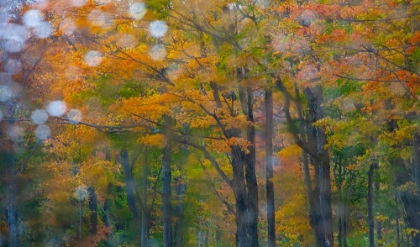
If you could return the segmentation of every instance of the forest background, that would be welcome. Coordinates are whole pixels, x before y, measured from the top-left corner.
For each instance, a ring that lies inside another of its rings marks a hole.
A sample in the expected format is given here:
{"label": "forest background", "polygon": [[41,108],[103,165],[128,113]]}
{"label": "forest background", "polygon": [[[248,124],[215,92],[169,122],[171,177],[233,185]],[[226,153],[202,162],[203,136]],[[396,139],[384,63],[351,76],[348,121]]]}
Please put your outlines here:
{"label": "forest background", "polygon": [[244,0],[240,1],[164,0],[135,1],[125,0],[2,0],[0,4],[0,85],[0,245],[5,246],[232,246],[245,247],[268,246],[420,246],[420,146],[419,123],[420,5],[418,0]]}

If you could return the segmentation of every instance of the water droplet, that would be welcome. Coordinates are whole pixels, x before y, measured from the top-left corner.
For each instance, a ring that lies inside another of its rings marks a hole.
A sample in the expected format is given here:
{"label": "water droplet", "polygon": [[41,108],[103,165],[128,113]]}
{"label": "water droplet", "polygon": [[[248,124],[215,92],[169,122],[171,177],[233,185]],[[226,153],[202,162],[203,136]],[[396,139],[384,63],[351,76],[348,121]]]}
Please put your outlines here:
{"label": "water droplet", "polygon": [[7,11],[7,10],[4,9],[0,10],[0,24],[4,24],[8,23],[11,18],[10,17],[11,14]]}
{"label": "water droplet", "polygon": [[64,115],[67,109],[66,103],[63,101],[53,101],[49,103],[46,109],[49,115],[57,117]]}
{"label": "water droplet", "polygon": [[112,16],[97,9],[95,9],[91,11],[88,16],[88,20],[90,21],[92,25],[101,26],[99,27],[104,27],[113,25],[113,20]]}
{"label": "water droplet", "polygon": [[260,7],[260,8],[264,8],[269,6],[271,1],[269,0],[257,0],[256,3],[256,5]]}
{"label": "water droplet", "polygon": [[68,36],[72,35],[77,28],[76,23],[71,18],[67,18],[62,21],[60,25],[60,29],[62,32],[63,33]]}
{"label": "water droplet", "polygon": [[20,61],[13,59],[8,59],[7,64],[6,62],[7,70],[10,74],[15,75],[20,73],[22,69],[22,65]]}
{"label": "water droplet", "polygon": [[23,49],[24,45],[25,42],[17,37],[15,37],[7,39],[4,43],[5,50],[9,52],[19,52]]}
{"label": "water droplet", "polygon": [[1,38],[5,39],[4,44],[5,49],[9,52],[20,52],[22,49],[26,40],[30,37],[30,33],[28,29],[24,26],[19,25],[10,23],[0,25],[0,38]]}
{"label": "water droplet", "polygon": [[132,18],[139,20],[143,18],[147,11],[145,3],[141,2],[137,3],[135,3],[131,4],[129,8],[129,12]]}
{"label": "water droplet", "polygon": [[9,86],[0,86],[0,101],[6,101],[10,99],[12,95],[12,93]]}
{"label": "water droplet", "polygon": [[31,117],[32,120],[34,124],[41,125],[45,123],[48,119],[48,113],[44,110],[36,110],[32,112]]}
{"label": "water droplet", "polygon": [[308,27],[317,19],[317,15],[316,12],[310,10],[306,10],[302,12],[299,18],[299,22],[302,26],[307,27]]}
{"label": "water droplet", "polygon": [[88,191],[86,186],[82,185],[81,185],[77,187],[74,193],[75,198],[79,200],[79,201],[83,201],[87,199],[88,197]]}
{"label": "water droplet", "polygon": [[33,0],[32,3],[35,7],[39,9],[43,9],[48,6],[48,1],[46,0]]}
{"label": "water droplet", "polygon": [[168,27],[164,21],[155,21],[151,23],[150,23],[149,27],[149,31],[150,31],[152,37],[159,38],[163,37],[168,30]]}
{"label": "water droplet", "polygon": [[103,58],[102,54],[100,52],[96,51],[89,51],[85,56],[84,61],[87,65],[92,67],[97,66],[100,64]]}
{"label": "water droplet", "polygon": [[402,96],[408,93],[407,89],[403,86],[402,82],[394,82],[390,84],[390,88],[393,94],[397,95],[398,96]]}
{"label": "water droplet", "polygon": [[11,74],[9,73],[0,72],[0,85],[6,85],[10,83],[11,79]]}
{"label": "water droplet", "polygon": [[96,1],[97,5],[105,5],[111,3],[111,0],[98,0]]}
{"label": "water droplet", "polygon": [[42,16],[40,11],[35,9],[31,9],[31,10],[26,11],[22,18],[24,25],[28,27],[35,27],[39,25],[42,21]]}
{"label": "water droplet", "polygon": [[153,46],[149,53],[149,55],[153,60],[158,61],[159,61],[165,58],[167,54],[165,47],[159,44]]}
{"label": "water droplet", "polygon": [[287,49],[289,37],[288,37],[285,35],[281,34],[274,37],[271,44],[274,50],[278,52],[285,52]]}
{"label": "water droplet", "polygon": [[11,127],[9,131],[9,135],[10,139],[14,141],[18,141],[23,137],[24,133],[24,129],[18,126],[14,125],[12,126]]}
{"label": "water droplet", "polygon": [[52,32],[52,27],[50,23],[48,22],[41,22],[39,25],[34,28],[34,32],[37,37],[40,38],[47,38],[51,36]]}
{"label": "water droplet", "polygon": [[133,35],[125,34],[123,35],[122,35],[120,39],[117,41],[117,45],[122,47],[123,48],[127,49],[134,48],[136,44],[136,41]]}
{"label": "water droplet", "polygon": [[319,72],[317,67],[313,64],[308,64],[310,65],[306,65],[298,72],[298,76],[302,78],[304,80],[308,82],[310,82],[319,78]]}
{"label": "water droplet", "polygon": [[35,136],[36,136],[38,140],[44,140],[48,139],[51,135],[51,130],[49,126],[47,125],[39,125],[35,130]]}
{"label": "water droplet", "polygon": [[79,68],[75,66],[69,66],[66,71],[65,74],[67,80],[72,81],[76,80],[80,77],[82,73],[80,69],[81,68]]}
{"label": "water droplet", "polygon": [[15,82],[11,82],[9,86],[10,88],[11,93],[11,97],[16,97],[21,93],[23,89],[21,85],[20,84]]}
{"label": "water droplet", "polygon": [[76,7],[80,7],[86,4],[86,0],[71,0],[70,3],[72,6]]}
{"label": "water droplet", "polygon": [[82,119],[82,114],[80,110],[76,109],[73,109],[69,111],[67,115],[67,120],[68,118],[69,122],[74,123],[79,123]]}

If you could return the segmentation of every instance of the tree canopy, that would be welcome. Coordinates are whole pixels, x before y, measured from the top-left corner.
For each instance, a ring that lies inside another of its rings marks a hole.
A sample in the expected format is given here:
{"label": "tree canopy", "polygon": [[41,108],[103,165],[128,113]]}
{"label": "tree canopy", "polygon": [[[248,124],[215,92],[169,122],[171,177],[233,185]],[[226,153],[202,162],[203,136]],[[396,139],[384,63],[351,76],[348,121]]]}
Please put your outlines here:
{"label": "tree canopy", "polygon": [[273,246],[420,246],[420,107],[417,101],[420,94],[420,10],[418,1],[380,0],[376,1],[314,0],[214,0],[210,1],[194,0],[12,0],[0,2],[0,168],[2,175],[0,186],[0,246],[140,246],[144,247],[219,246],[235,246],[240,247]]}

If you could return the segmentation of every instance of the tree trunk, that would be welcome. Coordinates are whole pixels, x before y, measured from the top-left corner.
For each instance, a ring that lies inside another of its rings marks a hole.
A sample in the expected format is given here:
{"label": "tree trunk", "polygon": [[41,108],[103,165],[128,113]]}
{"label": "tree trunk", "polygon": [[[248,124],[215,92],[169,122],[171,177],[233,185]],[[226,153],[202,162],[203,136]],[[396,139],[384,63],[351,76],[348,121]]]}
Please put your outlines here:
{"label": "tree trunk", "polygon": [[[247,137],[247,141],[251,144],[246,151],[240,146],[231,146],[231,153],[232,159],[231,161],[233,172],[232,188],[234,192],[236,205],[236,223],[237,227],[236,234],[236,247],[253,247],[258,246],[258,216],[259,212],[258,205],[258,187],[255,170],[256,157],[255,150],[255,127],[252,125],[246,129]],[[240,102],[249,122],[254,123],[252,92],[250,88],[247,88],[246,92],[239,86],[239,96]],[[230,137],[240,137],[241,130],[236,129],[230,129]]]}
{"label": "tree trunk", "polygon": [[139,215],[139,211],[136,203],[135,196],[135,186],[131,169],[131,167],[129,163],[128,153],[126,149],[123,149],[121,153],[121,160],[124,171],[124,174],[126,186],[127,199],[129,208],[133,215],[136,221],[137,223],[138,221]]}
{"label": "tree trunk", "polygon": [[149,233],[149,216],[147,200],[147,196],[148,178],[150,171],[148,161],[147,159],[148,151],[146,146],[144,153],[143,166],[142,187],[142,195],[144,202],[144,207],[142,211],[142,221],[141,226],[142,224],[141,237],[141,247],[147,247],[148,243]]}
{"label": "tree trunk", "polygon": [[[382,223],[380,220],[376,220],[376,230],[377,242],[377,246],[379,247],[383,246],[382,243]],[[380,196],[380,184],[378,180],[374,182],[375,196],[376,197],[375,202],[376,200],[376,205],[381,205],[380,200],[379,202]],[[379,173],[377,172],[376,174],[379,180]]]}
{"label": "tree trunk", "polygon": [[[181,247],[185,246],[184,239],[184,234],[185,230],[184,223],[184,198],[186,189],[186,185],[181,174],[176,179],[176,200],[175,215],[176,219],[174,233],[175,231],[175,247]],[[183,164],[187,163],[188,157],[189,155],[188,146],[184,145],[182,149],[182,155],[177,165],[178,170],[182,173],[183,168]],[[183,125],[184,132],[187,136],[189,132],[189,126],[185,123]],[[184,137],[188,140],[188,136]]]}
{"label": "tree trunk", "polygon": [[368,219],[369,239],[369,246],[371,247],[375,247],[374,230],[374,226],[373,207],[373,179],[374,169],[378,167],[378,164],[374,163],[376,164],[371,164],[368,173],[368,196],[367,200],[368,212]]}
{"label": "tree trunk", "polygon": [[400,247],[401,240],[400,239],[400,234],[399,217],[399,206],[397,194],[397,190],[398,189],[394,188],[394,194],[395,208],[395,212],[396,230],[396,243],[397,247]]}
{"label": "tree trunk", "polygon": [[[112,201],[110,198],[106,198],[104,202],[103,209],[104,215],[103,213],[102,220],[103,222],[106,227],[110,227],[111,225],[110,209],[111,207]],[[110,183],[109,185],[108,183],[107,194],[109,196],[113,195],[112,194],[112,189],[113,185]]]}
{"label": "tree trunk", "polygon": [[136,201],[136,193],[135,184],[133,179],[132,170],[129,161],[128,153],[126,149],[124,148],[121,152],[121,161],[124,171],[125,182],[126,186],[127,202],[130,210],[133,215],[134,220],[136,229],[135,228],[136,236],[140,237],[139,236],[140,232],[140,214]]}
{"label": "tree trunk", "polygon": [[[104,201],[103,207],[102,208],[103,212],[102,221],[106,227],[110,227],[111,223],[110,210],[112,202],[111,198],[113,193],[112,192],[113,187],[112,183],[109,183],[107,187],[107,196]],[[105,153],[105,160],[110,161],[111,161],[111,153],[109,147],[108,147]]]}
{"label": "tree trunk", "polygon": [[245,152],[245,178],[248,192],[247,196],[248,212],[247,214],[249,218],[247,224],[247,230],[249,237],[249,243],[253,246],[258,246],[258,216],[259,212],[258,203],[258,186],[255,167],[256,161],[255,138],[255,131],[253,111],[253,107],[252,90],[248,86],[247,91],[247,99],[248,113],[247,120],[253,123],[247,129],[247,141],[252,144],[248,148],[248,152]]}
{"label": "tree trunk", "polygon": [[334,242],[333,243],[332,223],[332,219],[331,196],[331,185],[330,172],[329,157],[325,157],[323,161],[319,167],[320,169],[320,211],[322,219],[322,226],[325,235],[322,241],[321,246],[326,247],[333,246]]}
{"label": "tree trunk", "polygon": [[17,192],[17,180],[15,163],[15,159],[13,154],[7,154],[7,158],[9,173],[9,184],[7,194],[7,219],[9,234],[9,247],[15,247],[19,246],[18,242],[17,221],[17,204],[16,200]]}
{"label": "tree trunk", "polygon": [[324,149],[326,142],[326,136],[322,129],[313,126],[312,124],[325,117],[322,108],[322,89],[319,85],[312,88],[306,88],[304,92],[308,100],[308,104],[309,108],[308,117],[309,122],[307,127],[308,149],[310,150],[311,162],[314,165],[316,178],[315,179],[315,203],[317,212],[313,220],[316,233],[317,244],[318,246],[327,247],[334,246],[332,227],[332,217],[331,194],[330,159],[328,151]]}
{"label": "tree trunk", "polygon": [[181,178],[179,178],[178,177],[176,187],[177,203],[175,212],[176,214],[177,220],[175,226],[175,235],[176,233],[175,240],[175,245],[176,247],[180,247],[185,246],[183,239],[184,229],[184,223],[183,219],[184,215],[184,197],[185,193],[186,185],[183,183]]}
{"label": "tree trunk", "polygon": [[7,223],[8,229],[8,246],[15,247],[19,246],[18,241],[18,234],[17,227],[18,223],[17,210],[17,181],[15,153],[11,150],[7,150],[11,148],[11,142],[0,142],[1,147],[0,154],[0,167],[5,167],[4,174],[4,178],[7,189],[5,193],[5,202],[4,200],[5,208],[5,218]]}
{"label": "tree trunk", "polygon": [[334,169],[334,173],[335,181],[337,189],[339,201],[337,212],[338,216],[338,239],[339,247],[346,247],[347,245],[346,235],[347,223],[347,200],[344,198],[343,193],[343,178],[344,176],[342,160],[341,158],[336,158],[336,161]]}
{"label": "tree trunk", "polygon": [[89,208],[91,212],[90,213],[90,222],[91,226],[90,233],[92,234],[96,234],[97,232],[98,217],[97,210],[97,197],[94,188],[90,187],[88,188],[89,198]]}
{"label": "tree trunk", "polygon": [[273,136],[273,98],[271,90],[267,90],[265,96],[266,125],[265,139],[266,163],[266,180],[267,212],[268,236],[268,247],[276,247],[275,236],[275,210],[274,197],[273,174],[273,146],[272,142]]}
{"label": "tree trunk", "polygon": [[[302,149],[302,162],[304,174],[304,182],[307,194],[307,199],[309,207],[309,222],[313,230],[316,241],[316,243],[321,243],[323,235],[323,229],[319,226],[320,218],[318,202],[316,194],[318,195],[320,193],[315,193],[312,189],[311,175],[310,175],[308,154]],[[305,127],[302,106],[300,102],[301,100],[299,91],[295,83],[295,96],[298,102],[296,106],[298,114],[299,122],[299,127],[300,137],[302,141],[303,145],[307,146],[307,140],[305,131]],[[318,176],[318,169],[315,169],[315,176],[317,182],[319,179]],[[318,184],[316,181],[316,188],[319,188]],[[316,189],[315,192],[320,190]]]}
{"label": "tree trunk", "polygon": [[164,247],[172,247],[172,232],[171,195],[171,182],[172,178],[171,173],[171,136],[169,130],[171,120],[169,116],[164,116],[164,124],[166,140],[166,144],[163,149],[162,164],[162,202],[163,224],[163,232],[164,244],[163,242]]}

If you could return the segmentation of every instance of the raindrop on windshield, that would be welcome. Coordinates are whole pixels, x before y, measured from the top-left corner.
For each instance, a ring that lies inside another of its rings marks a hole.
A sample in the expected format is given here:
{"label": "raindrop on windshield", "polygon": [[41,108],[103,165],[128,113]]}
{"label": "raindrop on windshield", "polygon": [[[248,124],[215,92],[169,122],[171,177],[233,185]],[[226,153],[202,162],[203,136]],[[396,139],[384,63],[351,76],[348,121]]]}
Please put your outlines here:
{"label": "raindrop on windshield", "polygon": [[91,11],[88,16],[88,20],[94,25],[102,27],[111,26],[114,22],[112,16],[97,9],[95,9]]}
{"label": "raindrop on windshield", "polygon": [[0,86],[0,101],[6,101],[10,99],[12,95],[12,93],[9,86]]}
{"label": "raindrop on windshield", "polygon": [[41,22],[39,25],[34,28],[34,32],[37,37],[40,38],[47,38],[51,36],[52,32],[52,27],[50,23],[48,22]]}
{"label": "raindrop on windshield", "polygon": [[102,54],[100,52],[96,51],[89,51],[85,56],[84,61],[87,65],[92,67],[97,66],[100,64],[103,58]]}
{"label": "raindrop on windshield", "polygon": [[167,54],[165,47],[159,44],[158,45],[154,45],[150,51],[149,54],[152,59],[156,61],[159,61],[165,58]]}
{"label": "raindrop on windshield", "polygon": [[27,11],[26,11],[22,18],[24,25],[28,27],[36,27],[42,23],[42,18],[40,10],[32,9]]}
{"label": "raindrop on windshield", "polygon": [[62,21],[60,25],[60,28],[63,33],[68,36],[72,35],[77,28],[76,24],[72,19],[68,18]]}
{"label": "raindrop on windshield", "polygon": [[135,3],[131,4],[129,8],[129,12],[132,18],[139,20],[143,18],[147,11],[146,6],[144,3],[140,2],[141,3]]}
{"label": "raindrop on windshield", "polygon": [[57,117],[63,116],[65,113],[67,109],[65,102],[61,101],[53,101],[49,103],[46,109],[49,115]]}
{"label": "raindrop on windshield", "polygon": [[47,125],[39,125],[35,130],[35,134],[38,140],[44,140],[49,138],[51,134],[51,130],[49,126]]}
{"label": "raindrop on windshield", "polygon": [[88,198],[88,194],[87,187],[83,185],[79,186],[78,186],[74,193],[75,198],[80,201],[83,201],[87,199]]}
{"label": "raindrop on windshield", "polygon": [[72,6],[76,7],[80,7],[86,4],[86,0],[71,0],[70,3]]}
{"label": "raindrop on windshield", "polygon": [[168,27],[164,21],[155,21],[151,23],[150,22],[149,29],[150,33],[152,37],[159,38],[163,37],[168,30]]}
{"label": "raindrop on windshield", "polygon": [[132,35],[127,34],[123,34],[120,39],[117,41],[117,45],[118,45],[126,49],[134,48],[136,44],[136,40],[135,39]]}
{"label": "raindrop on windshield", "polygon": [[36,110],[32,112],[31,118],[33,123],[38,125],[42,125],[43,124],[47,121],[48,117],[48,113],[44,110]]}
{"label": "raindrop on windshield", "polygon": [[20,61],[13,59],[8,59],[7,64],[6,62],[7,69],[10,73],[10,74],[14,75],[20,73],[22,69],[22,65]]}
{"label": "raindrop on windshield", "polygon": [[15,141],[19,141],[19,140],[24,134],[24,129],[18,126],[14,125],[12,126],[11,127],[9,131],[9,136],[11,140]]}
{"label": "raindrop on windshield", "polygon": [[67,119],[72,123],[79,123],[82,119],[82,112],[81,114],[80,110],[76,109],[73,109],[69,111],[67,115]]}

